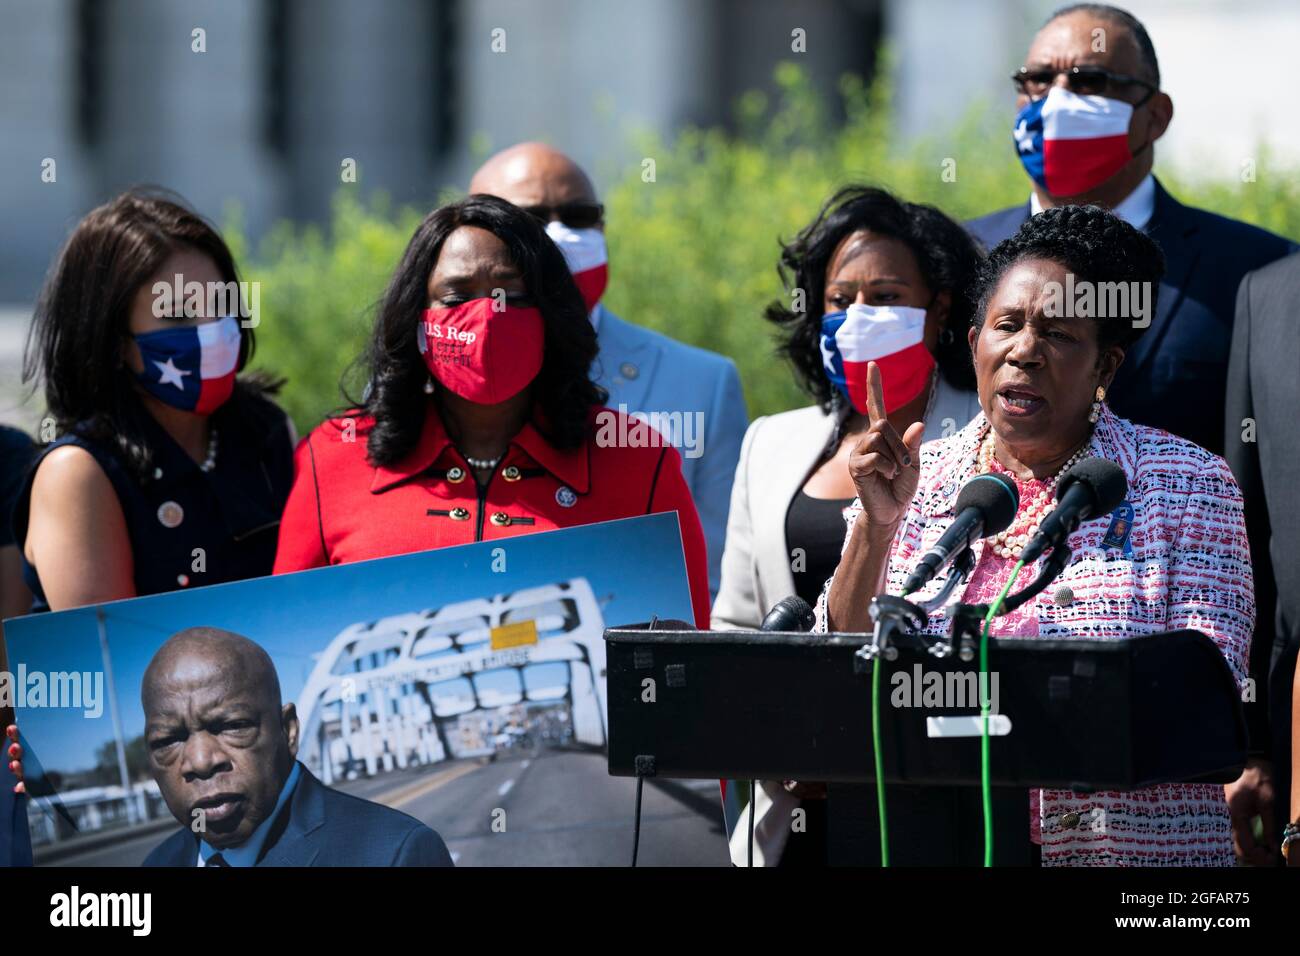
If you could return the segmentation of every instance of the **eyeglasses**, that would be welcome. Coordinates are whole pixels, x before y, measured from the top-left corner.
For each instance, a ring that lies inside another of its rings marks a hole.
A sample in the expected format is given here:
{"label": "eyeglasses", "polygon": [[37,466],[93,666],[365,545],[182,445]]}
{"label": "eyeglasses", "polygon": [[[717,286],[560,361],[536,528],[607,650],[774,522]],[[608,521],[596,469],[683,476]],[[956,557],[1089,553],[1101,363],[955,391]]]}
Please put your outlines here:
{"label": "eyeglasses", "polygon": [[1069,89],[1078,95],[1106,95],[1111,92],[1132,86],[1138,86],[1146,91],[1145,95],[1132,105],[1136,107],[1145,104],[1157,91],[1157,87],[1138,77],[1117,73],[1103,67],[1083,65],[1059,70],[1049,68],[1033,69],[1023,65],[1011,78],[1018,92],[1035,100],[1047,95],[1057,76],[1064,75]]}
{"label": "eyeglasses", "polygon": [[536,205],[523,207],[524,211],[536,218],[544,225],[556,219],[572,229],[594,228],[603,221],[604,207],[600,202],[581,200],[577,200],[553,206]]}

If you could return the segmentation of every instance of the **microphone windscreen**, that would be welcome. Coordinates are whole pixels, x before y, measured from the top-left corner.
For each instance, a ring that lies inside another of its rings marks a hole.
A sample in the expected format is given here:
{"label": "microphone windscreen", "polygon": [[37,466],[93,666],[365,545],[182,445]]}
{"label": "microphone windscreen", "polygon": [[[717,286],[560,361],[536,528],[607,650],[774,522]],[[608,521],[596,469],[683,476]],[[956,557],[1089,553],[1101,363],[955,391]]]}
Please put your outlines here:
{"label": "microphone windscreen", "polygon": [[767,631],[789,632],[793,631],[810,632],[815,623],[815,612],[808,602],[795,594],[783,599],[773,606],[760,624],[760,630]]}
{"label": "microphone windscreen", "polygon": [[1004,474],[987,473],[973,477],[961,490],[956,501],[955,510],[958,515],[969,507],[978,508],[984,515],[983,537],[996,534],[1006,529],[1014,519],[1019,506],[1018,490],[1014,481]]}
{"label": "microphone windscreen", "polygon": [[1072,485],[1079,483],[1086,485],[1092,492],[1095,504],[1084,517],[1088,518],[1111,512],[1123,502],[1127,494],[1127,479],[1121,467],[1110,460],[1093,457],[1078,462],[1058,482],[1056,497],[1059,502]]}

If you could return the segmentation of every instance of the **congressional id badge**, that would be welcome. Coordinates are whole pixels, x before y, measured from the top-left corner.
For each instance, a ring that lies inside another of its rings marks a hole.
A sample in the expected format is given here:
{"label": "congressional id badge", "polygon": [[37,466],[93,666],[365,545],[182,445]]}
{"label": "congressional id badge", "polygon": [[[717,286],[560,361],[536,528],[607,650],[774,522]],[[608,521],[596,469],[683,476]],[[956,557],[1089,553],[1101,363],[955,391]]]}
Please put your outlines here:
{"label": "congressional id badge", "polygon": [[1108,548],[1120,548],[1126,556],[1132,556],[1131,534],[1133,519],[1135,514],[1133,506],[1126,499],[1112,512],[1110,525],[1102,541],[1102,546]]}

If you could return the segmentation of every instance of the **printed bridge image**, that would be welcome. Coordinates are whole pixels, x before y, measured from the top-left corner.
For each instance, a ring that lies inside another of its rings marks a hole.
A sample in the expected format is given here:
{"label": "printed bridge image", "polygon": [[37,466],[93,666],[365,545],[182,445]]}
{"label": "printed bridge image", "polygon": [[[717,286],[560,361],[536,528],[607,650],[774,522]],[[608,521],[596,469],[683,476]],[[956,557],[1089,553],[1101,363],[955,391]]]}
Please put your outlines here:
{"label": "printed bridge image", "polygon": [[458,758],[489,756],[573,743],[602,748],[606,742],[605,722],[603,616],[589,582],[580,578],[556,584],[446,605],[441,608],[356,624],[344,629],[317,658],[317,664],[299,697],[300,759],[327,784]]}

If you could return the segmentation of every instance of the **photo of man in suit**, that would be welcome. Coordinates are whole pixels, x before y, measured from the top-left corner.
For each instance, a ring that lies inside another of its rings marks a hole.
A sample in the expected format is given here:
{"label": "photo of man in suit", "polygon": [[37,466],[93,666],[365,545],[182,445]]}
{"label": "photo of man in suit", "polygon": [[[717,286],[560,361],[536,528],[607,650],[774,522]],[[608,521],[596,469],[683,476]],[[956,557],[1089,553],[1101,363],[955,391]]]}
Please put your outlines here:
{"label": "photo of man in suit", "polygon": [[453,866],[450,856],[439,834],[406,814],[326,787],[297,759],[299,725],[294,703],[281,703],[280,683],[267,651],[246,637],[217,628],[191,627],[172,635],[155,654],[146,669],[141,689],[149,767],[169,810],[182,827],[157,846],[144,861],[144,866]]}
{"label": "photo of man in suit", "polygon": [[1013,235],[1028,218],[1044,209],[1066,204],[1099,205],[1147,234],[1160,246],[1167,263],[1150,326],[1126,355],[1106,398],[1120,416],[1170,431],[1222,456],[1224,450],[1222,427],[1236,292],[1243,276],[1293,251],[1296,245],[1263,229],[1178,202],[1152,174],[1155,146],[1175,117],[1173,99],[1163,91],[1156,51],[1147,30],[1131,13],[1110,5],[1084,3],[1061,8],[1040,28],[1015,76],[1018,115],[1013,143],[1033,184],[1028,202],[974,219],[967,227],[989,249]]}

